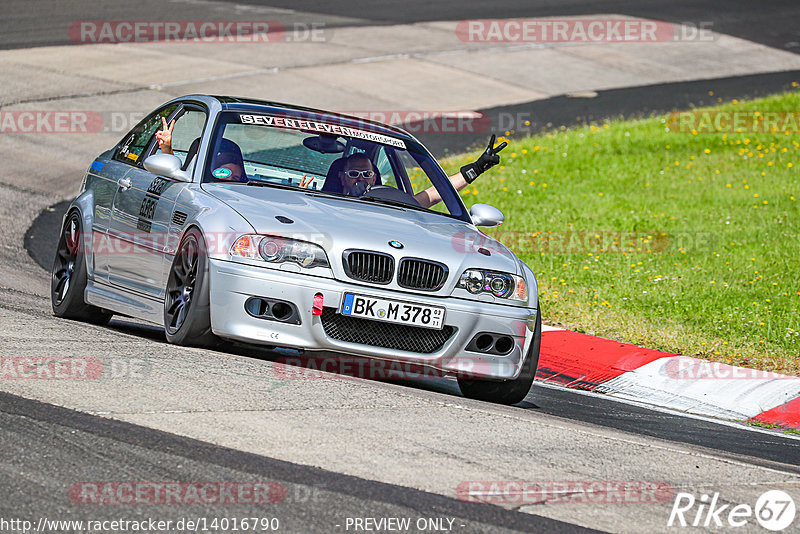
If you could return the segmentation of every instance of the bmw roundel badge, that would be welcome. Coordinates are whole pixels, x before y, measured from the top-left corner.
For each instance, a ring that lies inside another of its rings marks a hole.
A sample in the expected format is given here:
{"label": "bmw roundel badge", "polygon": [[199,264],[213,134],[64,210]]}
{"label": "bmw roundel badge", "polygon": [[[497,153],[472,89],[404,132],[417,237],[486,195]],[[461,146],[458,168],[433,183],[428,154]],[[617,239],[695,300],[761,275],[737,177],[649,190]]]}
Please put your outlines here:
{"label": "bmw roundel badge", "polygon": [[401,249],[405,246],[401,242],[394,240],[388,242],[388,244],[392,247],[396,249]]}

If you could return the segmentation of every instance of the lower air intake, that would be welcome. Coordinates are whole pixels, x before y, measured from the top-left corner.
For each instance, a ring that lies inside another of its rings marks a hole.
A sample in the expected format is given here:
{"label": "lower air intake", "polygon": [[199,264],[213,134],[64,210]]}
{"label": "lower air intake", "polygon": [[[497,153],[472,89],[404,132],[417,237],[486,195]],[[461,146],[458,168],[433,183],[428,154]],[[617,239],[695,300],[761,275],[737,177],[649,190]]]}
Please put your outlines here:
{"label": "lower air intake", "polygon": [[324,307],[321,319],[324,331],[329,338],[341,341],[417,353],[429,354],[438,351],[452,336],[456,330],[454,327],[446,325],[440,330],[403,325],[346,316],[339,314],[335,308]]}

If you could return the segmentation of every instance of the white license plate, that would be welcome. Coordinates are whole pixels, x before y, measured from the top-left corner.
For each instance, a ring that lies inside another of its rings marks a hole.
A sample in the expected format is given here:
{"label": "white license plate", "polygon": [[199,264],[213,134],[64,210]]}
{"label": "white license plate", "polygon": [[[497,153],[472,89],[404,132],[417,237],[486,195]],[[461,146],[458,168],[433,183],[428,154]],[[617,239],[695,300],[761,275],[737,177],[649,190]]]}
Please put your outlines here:
{"label": "white license plate", "polygon": [[394,323],[410,325],[434,329],[441,329],[444,322],[445,308],[441,307],[406,303],[399,301],[375,298],[345,293],[340,311],[344,315]]}

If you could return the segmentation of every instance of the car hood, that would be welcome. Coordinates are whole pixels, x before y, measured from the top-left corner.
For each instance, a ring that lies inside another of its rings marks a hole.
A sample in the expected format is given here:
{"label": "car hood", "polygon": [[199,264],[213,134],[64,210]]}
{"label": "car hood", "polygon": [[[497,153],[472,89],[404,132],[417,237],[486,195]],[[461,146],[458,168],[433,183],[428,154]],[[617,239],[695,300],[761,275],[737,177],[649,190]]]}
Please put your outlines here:
{"label": "car hood", "polygon": [[[518,260],[509,249],[470,224],[435,213],[384,205],[312,192],[302,192],[271,187],[219,184],[202,184],[207,193],[224,202],[244,217],[258,233],[282,236],[317,243],[325,248],[336,277],[345,278],[341,263],[342,251],[349,249],[361,249],[389,253],[398,260],[403,257],[413,257],[433,260],[446,264],[452,273],[460,274],[465,268],[474,267],[521,274]],[[402,242],[402,249],[393,248],[389,242]],[[448,281],[456,277],[451,275]]]}

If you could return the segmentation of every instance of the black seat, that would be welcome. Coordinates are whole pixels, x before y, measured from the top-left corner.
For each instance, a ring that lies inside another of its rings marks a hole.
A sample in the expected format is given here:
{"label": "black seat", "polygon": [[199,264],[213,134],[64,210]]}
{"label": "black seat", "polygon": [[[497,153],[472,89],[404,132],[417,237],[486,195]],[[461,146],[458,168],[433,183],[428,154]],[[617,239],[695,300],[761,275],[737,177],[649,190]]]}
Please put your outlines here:
{"label": "black seat", "polygon": [[321,190],[322,192],[342,193],[342,186],[339,174],[343,168],[347,157],[342,157],[335,160],[331,165],[326,176],[326,179]]}
{"label": "black seat", "polygon": [[[217,144],[210,168],[211,171],[226,164],[233,164],[239,166],[242,171],[242,181],[247,181],[244,165],[243,157],[241,149],[236,143],[226,138],[221,138]],[[206,181],[228,181],[226,180],[219,180],[211,175],[206,177]]]}
{"label": "black seat", "polygon": [[183,166],[180,168],[184,171],[188,170],[189,167],[197,153],[199,147],[200,141],[200,136],[192,142],[188,151]]}

